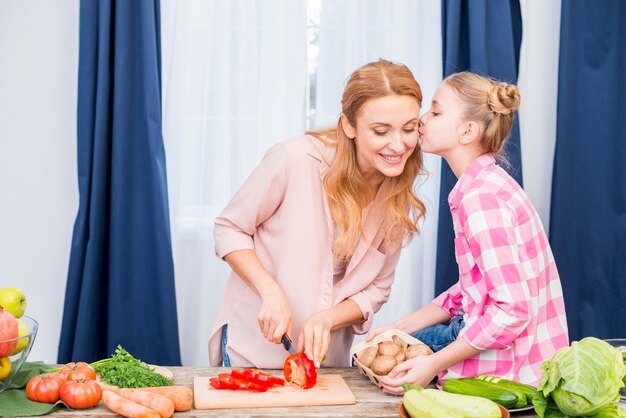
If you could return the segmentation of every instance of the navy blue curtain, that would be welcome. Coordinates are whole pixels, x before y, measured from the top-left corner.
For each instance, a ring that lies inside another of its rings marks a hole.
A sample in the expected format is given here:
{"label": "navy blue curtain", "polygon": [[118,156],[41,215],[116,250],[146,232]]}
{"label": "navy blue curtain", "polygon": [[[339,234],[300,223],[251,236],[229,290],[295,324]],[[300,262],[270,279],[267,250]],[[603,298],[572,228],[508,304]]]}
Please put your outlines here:
{"label": "navy blue curtain", "polygon": [[79,208],[74,227],[58,358],[59,363],[71,361],[91,361],[110,356],[118,344],[145,362],[166,365],[180,365],[180,359],[173,266],[168,211],[164,146],[162,138],[161,103],[160,21],[159,0],[100,1],[84,0],[80,2],[80,25],[77,146],[78,150]]}
{"label": "navy blue curtain", "polygon": [[[443,77],[457,72],[470,71],[516,84],[518,72],[522,29],[520,5],[518,0],[442,0]],[[439,294],[458,281],[458,268],[454,254],[454,232],[447,197],[457,180],[447,163],[443,159],[441,174],[435,293]],[[518,123],[516,119],[504,153],[510,163],[510,167],[504,167],[522,185],[522,172]]]}
{"label": "navy blue curtain", "polygon": [[588,335],[605,338],[626,336],[626,235],[626,29],[626,2],[619,0],[607,0],[600,2],[563,1],[561,15],[557,124],[557,138],[554,165],[551,208],[550,241],[562,282],[571,340],[577,340]]}

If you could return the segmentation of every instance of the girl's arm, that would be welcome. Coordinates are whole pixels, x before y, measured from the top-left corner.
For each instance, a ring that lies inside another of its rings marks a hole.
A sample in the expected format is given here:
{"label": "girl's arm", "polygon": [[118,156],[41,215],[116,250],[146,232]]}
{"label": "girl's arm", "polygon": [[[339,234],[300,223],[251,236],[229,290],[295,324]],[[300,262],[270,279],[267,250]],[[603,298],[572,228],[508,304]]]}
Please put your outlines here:
{"label": "girl's arm", "polygon": [[447,311],[443,310],[440,306],[430,303],[417,311],[400,319],[393,324],[394,328],[402,330],[408,333],[412,333],[430,326],[450,321],[452,317]]}
{"label": "girl's arm", "polygon": [[418,310],[396,321],[392,324],[388,326],[375,329],[368,334],[365,341],[370,341],[377,335],[391,328],[398,329],[410,334],[427,327],[449,321],[452,318],[450,314],[439,306],[433,303],[431,303]]}
{"label": "girl's arm", "polygon": [[292,320],[292,314],[288,303],[280,287],[273,278],[262,265],[255,251],[251,250],[237,250],[227,254],[224,258],[236,274],[256,293],[261,297],[261,306],[258,317],[259,325],[265,338],[275,343],[280,343],[282,335],[286,332],[291,334]]}
{"label": "girl's arm", "polygon": [[380,381],[384,391],[391,394],[402,395],[404,391],[402,384],[406,382],[426,387],[438,373],[449,368],[451,366],[479,353],[481,351],[471,345],[461,336],[451,344],[438,352],[431,355],[423,356],[405,361],[396,366],[387,376],[381,378]]}

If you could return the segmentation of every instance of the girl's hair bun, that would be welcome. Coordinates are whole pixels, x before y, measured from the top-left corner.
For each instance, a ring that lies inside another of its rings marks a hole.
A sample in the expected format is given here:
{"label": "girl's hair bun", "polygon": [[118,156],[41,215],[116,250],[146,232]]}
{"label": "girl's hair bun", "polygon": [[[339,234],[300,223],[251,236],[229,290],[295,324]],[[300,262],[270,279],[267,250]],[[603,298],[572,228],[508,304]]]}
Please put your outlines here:
{"label": "girl's hair bun", "polygon": [[520,102],[520,97],[518,88],[515,85],[503,82],[500,82],[493,85],[488,94],[488,103],[490,108],[494,113],[499,114],[507,115],[519,108]]}

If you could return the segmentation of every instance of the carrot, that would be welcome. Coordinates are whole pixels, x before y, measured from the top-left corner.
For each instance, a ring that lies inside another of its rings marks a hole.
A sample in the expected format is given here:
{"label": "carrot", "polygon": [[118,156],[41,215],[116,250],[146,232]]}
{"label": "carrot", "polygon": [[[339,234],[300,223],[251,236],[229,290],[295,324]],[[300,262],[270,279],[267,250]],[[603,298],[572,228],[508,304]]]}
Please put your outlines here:
{"label": "carrot", "polygon": [[151,409],[116,394],[106,389],[102,394],[102,400],[109,409],[114,412],[128,418],[160,418],[159,413]]}
{"label": "carrot", "polygon": [[162,386],[158,387],[154,387],[138,388],[141,390],[164,395],[171,399],[173,401],[176,411],[186,411],[192,408],[193,397],[193,393],[192,389],[184,386]]}
{"label": "carrot", "polygon": [[172,400],[166,396],[157,393],[153,393],[136,389],[120,389],[117,393],[121,396],[158,412],[161,418],[170,418],[174,413],[174,404]]}

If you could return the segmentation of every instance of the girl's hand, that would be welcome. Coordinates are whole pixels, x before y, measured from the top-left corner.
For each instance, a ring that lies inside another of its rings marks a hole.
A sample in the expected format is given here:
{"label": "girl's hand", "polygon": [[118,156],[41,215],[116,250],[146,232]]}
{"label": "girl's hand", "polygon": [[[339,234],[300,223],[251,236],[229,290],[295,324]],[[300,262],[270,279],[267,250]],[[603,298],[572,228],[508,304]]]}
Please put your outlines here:
{"label": "girl's hand", "polygon": [[439,372],[434,363],[432,356],[421,356],[403,362],[396,366],[392,370],[387,376],[383,377],[379,380],[385,393],[386,392],[395,395],[401,395],[405,392],[402,386],[403,383],[418,384],[423,387],[427,386]]}
{"label": "girl's hand", "polygon": [[277,344],[281,343],[282,336],[286,333],[290,334],[292,326],[292,314],[288,302],[279,286],[274,286],[269,289],[265,290],[261,296],[261,307],[258,316],[258,323],[264,337],[268,340]]}
{"label": "girl's hand", "polygon": [[298,341],[298,352],[304,352],[314,363],[316,368],[319,368],[330,343],[330,334],[333,324],[333,320],[322,311],[312,317],[303,326]]}
{"label": "girl's hand", "polygon": [[390,329],[394,328],[394,326],[392,325],[385,325],[387,326],[380,327],[370,331],[367,335],[365,341],[366,342],[368,342],[378,335]]}

